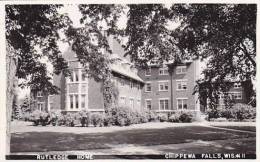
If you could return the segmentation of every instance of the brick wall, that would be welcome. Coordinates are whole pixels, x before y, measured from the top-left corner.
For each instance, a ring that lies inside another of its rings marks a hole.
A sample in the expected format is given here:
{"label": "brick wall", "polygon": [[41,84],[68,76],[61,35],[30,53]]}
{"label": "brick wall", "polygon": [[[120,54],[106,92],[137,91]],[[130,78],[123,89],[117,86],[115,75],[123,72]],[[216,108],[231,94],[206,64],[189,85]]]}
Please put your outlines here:
{"label": "brick wall", "polygon": [[[159,67],[155,66],[154,66],[152,67],[151,68],[151,76],[146,76],[145,74],[145,70],[141,69],[139,69],[138,75],[146,82],[150,82],[152,87],[152,91],[150,92],[146,92],[145,90],[145,86],[142,90],[142,106],[145,107],[145,100],[150,99],[151,99],[152,103],[152,109],[155,110],[159,110],[159,99],[162,98],[169,99],[169,108],[171,108],[171,82],[170,75],[159,75]],[[196,108],[195,95],[192,95],[195,84],[196,65],[193,61],[192,63],[187,64],[187,72],[184,74],[176,74],[176,67],[173,71],[172,77],[172,81],[173,101],[173,110],[177,110],[177,98],[188,98],[187,103],[189,111],[190,110],[195,110]],[[187,89],[185,90],[177,90],[177,81],[179,80],[187,80]],[[168,91],[159,91],[159,82],[161,82],[162,81],[168,81],[168,87],[169,85]]]}

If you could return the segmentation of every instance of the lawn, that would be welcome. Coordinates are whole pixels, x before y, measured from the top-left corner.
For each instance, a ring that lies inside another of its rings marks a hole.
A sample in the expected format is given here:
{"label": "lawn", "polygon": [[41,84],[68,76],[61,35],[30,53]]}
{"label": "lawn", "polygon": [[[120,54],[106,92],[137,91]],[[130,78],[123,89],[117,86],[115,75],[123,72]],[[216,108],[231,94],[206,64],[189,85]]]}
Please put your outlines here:
{"label": "lawn", "polygon": [[214,126],[216,127],[225,128],[239,130],[243,131],[247,131],[256,132],[256,127],[254,126]]}
{"label": "lawn", "polygon": [[[188,126],[184,127],[177,127],[157,129],[145,129],[127,130],[104,133],[83,133],[47,132],[22,132],[12,133],[11,140],[11,152],[34,152],[57,151],[84,150],[103,149],[109,149],[116,146],[122,145],[126,145],[130,144],[140,146],[153,146],[157,145],[178,144],[187,143],[200,140],[203,141],[207,141],[239,139],[253,137],[255,137],[255,133],[234,131],[228,130],[223,130],[214,128],[199,126]],[[255,145],[255,141],[253,141],[252,145]]]}

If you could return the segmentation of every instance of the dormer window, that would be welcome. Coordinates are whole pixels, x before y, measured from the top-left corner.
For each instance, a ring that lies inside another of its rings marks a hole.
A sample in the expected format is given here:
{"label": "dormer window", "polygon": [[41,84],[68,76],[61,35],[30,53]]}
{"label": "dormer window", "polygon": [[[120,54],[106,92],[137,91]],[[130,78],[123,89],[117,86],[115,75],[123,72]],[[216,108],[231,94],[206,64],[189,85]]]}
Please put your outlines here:
{"label": "dormer window", "polygon": [[42,91],[38,91],[37,93],[37,97],[43,97],[43,95]]}
{"label": "dormer window", "polygon": [[241,83],[237,82],[239,83],[234,83],[234,88],[241,88]]}
{"label": "dormer window", "polygon": [[151,76],[151,68],[149,68],[145,70],[145,76]]}
{"label": "dormer window", "polygon": [[166,67],[162,67],[164,68],[159,68],[159,75],[168,75],[169,73],[168,72],[168,68]]}
{"label": "dormer window", "polygon": [[176,69],[176,74],[185,74],[187,71],[187,67],[185,66],[178,66]]}

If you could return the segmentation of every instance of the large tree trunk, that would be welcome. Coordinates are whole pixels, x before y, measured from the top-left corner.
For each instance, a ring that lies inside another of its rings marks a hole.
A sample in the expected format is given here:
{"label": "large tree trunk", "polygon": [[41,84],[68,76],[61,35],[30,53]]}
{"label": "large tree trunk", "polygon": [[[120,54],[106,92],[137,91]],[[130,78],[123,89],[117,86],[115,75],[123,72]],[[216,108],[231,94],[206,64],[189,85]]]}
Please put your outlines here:
{"label": "large tree trunk", "polygon": [[6,119],[6,155],[10,154],[10,143],[11,135],[10,131],[11,119],[11,115],[12,111],[14,94],[15,90],[14,86],[15,78],[17,63],[15,56],[14,58],[14,53],[9,46],[5,49],[7,50],[6,53],[6,76],[7,74],[6,80],[7,84],[6,82]]}

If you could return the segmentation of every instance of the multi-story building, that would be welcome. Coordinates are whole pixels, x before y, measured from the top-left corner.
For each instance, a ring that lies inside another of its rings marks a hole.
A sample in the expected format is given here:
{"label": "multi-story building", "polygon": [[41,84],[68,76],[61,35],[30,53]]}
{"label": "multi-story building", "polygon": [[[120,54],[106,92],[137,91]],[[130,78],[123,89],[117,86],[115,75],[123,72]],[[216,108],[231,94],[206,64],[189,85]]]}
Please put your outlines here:
{"label": "multi-story building", "polygon": [[[40,110],[48,111],[53,110],[60,110],[66,112],[71,112],[83,110],[93,111],[97,111],[99,112],[104,111],[103,84],[102,82],[97,82],[92,78],[88,77],[84,71],[82,65],[78,61],[74,52],[69,48],[62,56],[68,61],[69,70],[71,71],[71,77],[66,77],[62,74],[53,76],[53,84],[57,86],[60,90],[60,93],[57,95],[47,95],[42,92],[36,92],[38,93],[33,95],[37,102],[36,106]],[[114,54],[110,55],[116,61],[110,66],[112,74],[111,80],[117,88],[118,94],[118,99],[117,104],[120,106],[125,106],[129,107],[133,109],[141,109],[141,89],[143,86],[143,81],[137,74],[137,69],[128,60],[124,58],[119,54]],[[115,42],[112,47],[119,47],[119,43]],[[119,50],[112,50],[113,51],[119,52]]]}
{"label": "multi-story building", "polygon": [[195,87],[195,82],[198,78],[200,73],[199,61],[192,61],[188,62],[185,62],[178,64],[175,66],[171,66],[171,64],[164,64],[163,66],[153,65],[146,69],[140,69],[138,73],[140,77],[144,80],[145,84],[144,88],[142,90],[142,106],[160,113],[178,111],[183,110],[187,110],[199,112],[200,110],[200,104],[198,100],[198,95],[193,95],[194,85]]}
{"label": "multi-story building", "polygon": [[[148,69],[136,69],[128,59],[123,57],[124,51],[121,46],[117,42],[110,39],[110,45],[114,54],[110,55],[116,60],[110,67],[112,72],[112,80],[118,91],[118,99],[117,104],[120,106],[127,106],[134,109],[146,108],[161,113],[166,113],[176,111],[193,111],[194,113],[205,112],[207,105],[201,104],[198,98],[198,94],[193,94],[196,80],[199,79],[202,69],[201,63],[199,60],[187,61],[177,64],[167,63],[161,66],[157,65],[150,65]],[[104,111],[104,101],[101,82],[97,82],[93,79],[88,77],[83,68],[76,58],[76,54],[69,48],[63,55],[68,62],[72,74],[70,77],[66,77],[62,74],[53,76],[53,84],[60,88],[60,94],[56,95],[48,95],[43,92],[39,92],[33,96],[36,98],[36,107],[40,110],[48,111],[53,110],[59,110],[67,112],[79,111],[85,109],[91,111]],[[244,87],[248,85],[247,83],[240,84],[239,82],[234,82],[234,87],[231,88],[229,92],[230,96],[237,102],[247,103],[249,99]],[[223,105],[223,96],[220,96],[220,105]]]}

